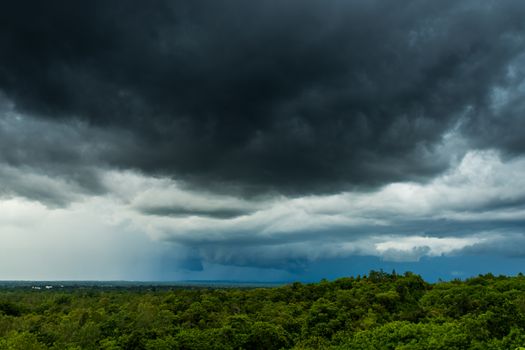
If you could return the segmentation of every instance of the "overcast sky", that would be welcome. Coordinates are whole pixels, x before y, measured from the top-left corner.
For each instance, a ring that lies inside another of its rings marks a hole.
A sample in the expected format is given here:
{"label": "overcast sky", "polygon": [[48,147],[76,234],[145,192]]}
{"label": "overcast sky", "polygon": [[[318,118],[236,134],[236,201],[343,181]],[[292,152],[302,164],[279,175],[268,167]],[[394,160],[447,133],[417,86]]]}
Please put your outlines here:
{"label": "overcast sky", "polygon": [[269,0],[133,1],[129,0],[55,1],[21,0],[0,5],[0,279],[118,279],[145,280],[222,279],[274,281],[311,280],[357,274],[378,268],[414,271],[429,279],[465,277],[486,272],[513,274],[525,269],[525,3],[520,0],[428,0],[395,2],[384,0]]}

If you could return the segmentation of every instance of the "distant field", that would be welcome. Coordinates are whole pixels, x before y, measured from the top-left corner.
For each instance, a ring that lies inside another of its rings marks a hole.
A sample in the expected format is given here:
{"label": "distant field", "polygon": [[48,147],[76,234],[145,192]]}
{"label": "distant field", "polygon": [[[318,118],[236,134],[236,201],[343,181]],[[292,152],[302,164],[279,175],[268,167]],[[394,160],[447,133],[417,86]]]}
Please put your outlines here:
{"label": "distant field", "polygon": [[0,281],[0,349],[289,349],[515,349],[525,344],[525,276],[512,277],[485,275],[463,281],[458,280],[429,284],[419,276],[409,273],[402,275],[371,271],[367,276],[308,284],[295,283],[282,286],[254,283],[218,282],[214,281],[166,283],[113,281],[109,282],[80,281],[70,282],[52,281]]}
{"label": "distant field", "polygon": [[203,288],[246,288],[269,287],[278,287],[286,284],[286,282],[256,282],[234,281],[209,281],[205,280],[189,281],[90,281],[72,281],[0,281],[0,289],[34,289],[38,290],[49,289],[55,289],[63,290],[91,288],[96,289],[120,289],[124,288],[143,289],[159,289],[188,288],[196,287]]}

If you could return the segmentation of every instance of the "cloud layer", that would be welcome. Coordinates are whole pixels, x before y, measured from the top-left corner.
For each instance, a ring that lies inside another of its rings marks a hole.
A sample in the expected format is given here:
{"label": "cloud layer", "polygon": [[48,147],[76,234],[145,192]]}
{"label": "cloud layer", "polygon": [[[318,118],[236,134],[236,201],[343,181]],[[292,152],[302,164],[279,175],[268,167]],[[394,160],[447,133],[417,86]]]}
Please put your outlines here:
{"label": "cloud layer", "polygon": [[[157,270],[162,262],[190,270],[261,269],[283,273],[305,271],[311,262],[357,256],[373,256],[389,262],[416,262],[429,257],[474,255],[525,256],[521,243],[525,240],[525,143],[522,130],[525,123],[525,5],[520,1],[408,1],[401,6],[387,1],[218,1],[96,1],[86,2],[25,0],[3,5],[0,10],[0,208],[0,245],[13,252],[24,248],[22,238],[43,233],[30,249],[38,257],[37,242],[58,242],[66,257],[75,240],[97,242],[90,251],[107,257],[106,263],[130,264],[140,253],[140,246]],[[56,232],[38,228],[45,224],[58,227]],[[69,225],[76,228],[70,236],[64,232]]]}
{"label": "cloud layer", "polygon": [[[524,144],[517,128],[523,123],[523,85],[524,23],[525,7],[518,1],[480,3],[476,1],[410,2],[401,7],[385,1],[262,1],[255,4],[242,1],[187,3],[156,0],[151,2],[99,1],[83,4],[60,1],[49,4],[31,0],[4,6],[0,20],[0,88],[19,113],[66,125],[77,124],[114,131],[114,139],[82,134],[77,142],[50,135],[57,143],[54,148],[41,150],[42,139],[32,143],[39,151],[23,157],[10,153],[11,160],[27,164],[48,156],[54,163],[69,163],[71,158],[85,158],[85,147],[97,147],[100,137],[105,148],[96,153],[97,160],[113,167],[139,170],[148,174],[174,177],[198,188],[233,191],[249,194],[279,193],[297,195],[374,187],[397,181],[429,179],[447,169],[451,160],[437,154],[435,149],[449,129],[460,126],[460,132],[480,148],[494,147],[514,154],[523,152]],[[121,137],[128,138],[129,144],[122,145]]]}
{"label": "cloud layer", "polygon": [[[335,195],[312,196],[297,198],[280,197],[265,201],[246,203],[242,207],[251,209],[234,217],[210,217],[211,206],[220,204],[222,210],[235,210],[239,202],[229,197],[217,197],[212,200],[205,194],[191,193],[182,194],[174,183],[170,185],[160,180],[136,186],[137,195],[132,194],[126,201],[135,214],[132,220],[140,227],[148,227],[153,236],[192,248],[205,260],[227,264],[279,266],[287,267],[310,260],[353,255],[376,255],[388,260],[403,261],[417,260],[423,256],[436,256],[459,253],[468,246],[471,251],[510,240],[522,239],[525,216],[525,181],[522,175],[525,171],[525,158],[503,163],[498,154],[492,151],[468,152],[455,168],[426,184],[410,183],[393,183],[373,192],[348,192]],[[194,207],[194,214],[182,217],[170,216],[152,218],[144,207],[166,205],[165,197],[171,198],[172,202],[166,208]],[[137,178],[128,174],[117,174],[118,184],[137,183]],[[511,254],[516,254],[514,247]]]}

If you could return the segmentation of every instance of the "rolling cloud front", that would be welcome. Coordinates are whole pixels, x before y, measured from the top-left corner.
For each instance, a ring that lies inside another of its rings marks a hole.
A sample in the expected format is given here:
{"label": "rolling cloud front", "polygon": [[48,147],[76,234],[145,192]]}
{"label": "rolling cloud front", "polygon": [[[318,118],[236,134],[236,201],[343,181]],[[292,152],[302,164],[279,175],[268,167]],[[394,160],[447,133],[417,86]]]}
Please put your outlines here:
{"label": "rolling cloud front", "polygon": [[46,2],[25,0],[1,6],[0,18],[0,279],[118,279],[173,280],[178,279],[309,280],[365,272],[372,268],[410,269],[431,278],[449,278],[487,272],[513,273],[525,269],[525,5],[520,1],[409,1],[402,4],[386,1],[276,1],[134,1]]}

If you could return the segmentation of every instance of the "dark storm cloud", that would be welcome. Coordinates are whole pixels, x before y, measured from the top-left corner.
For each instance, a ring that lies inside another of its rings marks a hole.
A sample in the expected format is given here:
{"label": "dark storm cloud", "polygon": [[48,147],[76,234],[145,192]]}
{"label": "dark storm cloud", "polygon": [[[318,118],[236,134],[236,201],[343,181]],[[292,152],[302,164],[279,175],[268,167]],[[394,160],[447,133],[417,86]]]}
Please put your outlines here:
{"label": "dark storm cloud", "polygon": [[232,219],[249,213],[251,212],[247,210],[235,209],[224,209],[206,210],[190,208],[174,207],[155,207],[153,208],[140,208],[139,211],[143,214],[149,215],[182,217],[191,215],[194,216],[199,216],[220,219]]}
{"label": "dark storm cloud", "polygon": [[109,167],[104,158],[126,150],[133,149],[126,134],[90,127],[77,120],[65,120],[61,123],[43,119],[33,118],[21,115],[14,111],[12,105],[0,94],[0,196],[17,195],[42,202],[52,206],[65,206],[83,194],[101,194],[107,191],[99,176],[100,169]]}
{"label": "dark storm cloud", "polygon": [[462,253],[467,254],[473,254],[485,256],[488,255],[497,255],[515,258],[521,258],[525,257],[525,234],[519,230],[519,233],[513,232],[504,232],[497,237],[500,239],[491,240],[487,242],[484,242],[473,245],[462,250]]}
{"label": "dark storm cloud", "polygon": [[[463,119],[460,131],[480,147],[497,147],[520,154],[525,148],[518,135],[523,119],[520,105],[493,110],[491,104],[495,87],[519,91],[520,69],[508,72],[524,52],[525,5],[518,1],[411,1],[401,4],[388,1],[203,1],[195,2],[163,1],[99,1],[84,2],[58,1],[20,1],[3,4],[0,10],[0,88],[18,112],[58,123],[80,120],[88,126],[116,131],[114,143],[96,153],[96,162],[121,169],[134,168],[149,174],[170,175],[194,185],[219,189],[237,187],[246,192],[275,191],[296,194],[336,191],[347,188],[379,185],[394,181],[426,179],[448,168],[448,160],[435,154],[443,135]],[[120,135],[129,135],[133,142],[129,149],[117,140]],[[511,131],[512,139],[502,142],[502,136]],[[502,119],[502,113],[510,115],[508,125]],[[27,164],[35,161],[35,157],[23,161]]]}

